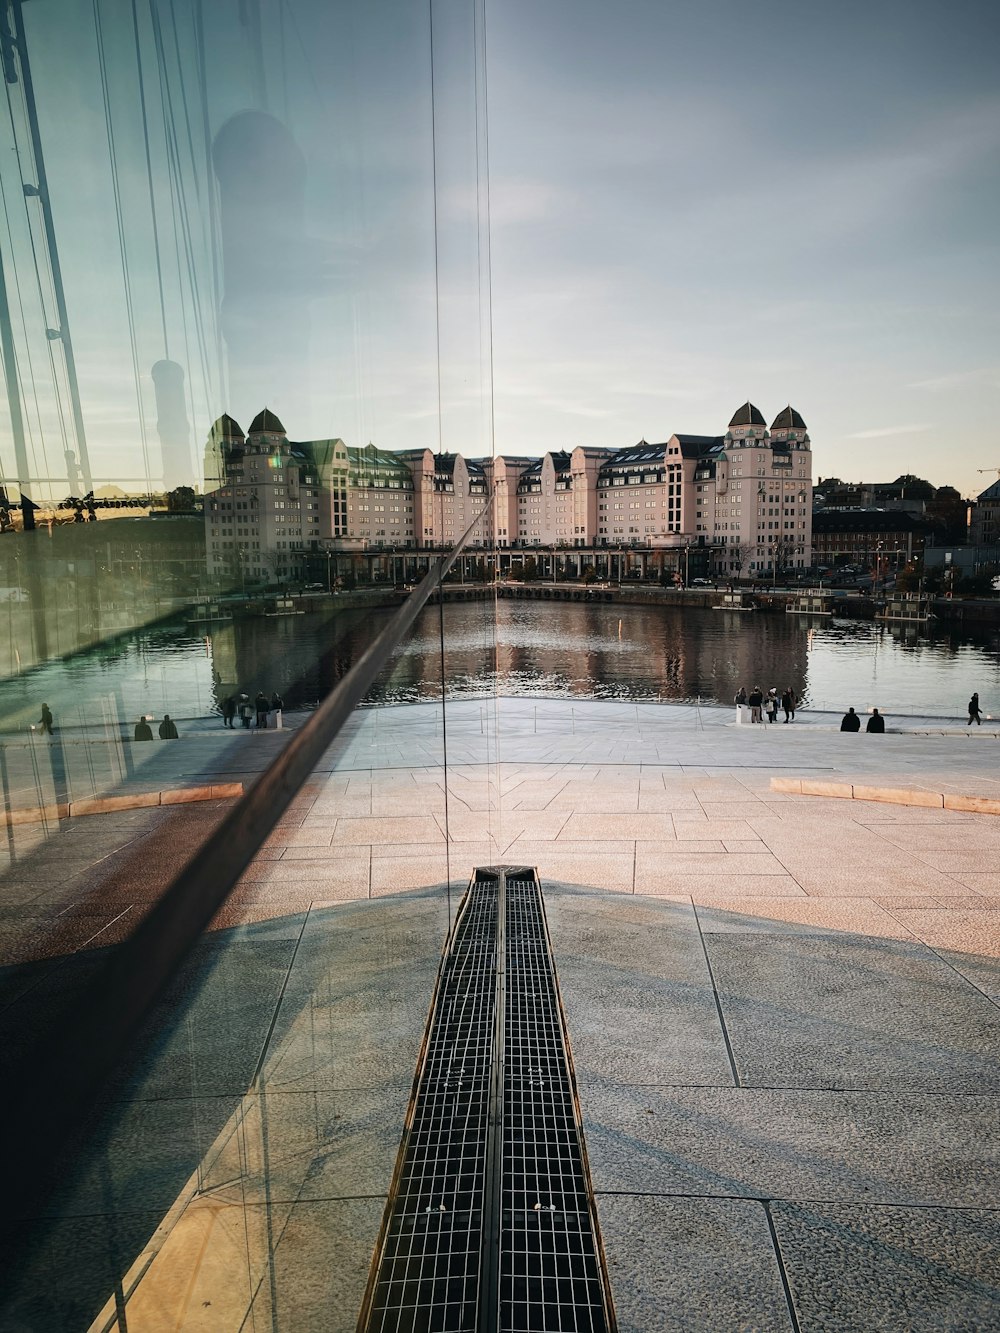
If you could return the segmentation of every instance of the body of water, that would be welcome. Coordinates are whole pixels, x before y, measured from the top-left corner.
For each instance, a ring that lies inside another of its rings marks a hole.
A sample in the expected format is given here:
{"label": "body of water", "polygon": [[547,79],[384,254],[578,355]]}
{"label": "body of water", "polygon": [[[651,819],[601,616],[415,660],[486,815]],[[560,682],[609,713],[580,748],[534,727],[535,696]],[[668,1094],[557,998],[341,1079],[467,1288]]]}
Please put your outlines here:
{"label": "body of water", "polygon": [[[730,702],[739,686],[794,687],[806,708],[835,711],[876,706],[890,714],[963,715],[972,690],[979,692],[985,714],[1000,714],[1000,637],[937,632],[925,637],[868,623],[759,614],[735,615],[702,609],[591,604],[487,601],[445,605],[446,684],[451,697],[492,692],[549,697]],[[45,665],[0,683],[0,727],[8,733],[36,721],[45,700],[64,726],[73,726],[168,712],[179,718],[212,715],[228,693],[278,690],[289,709],[313,707],[361,654],[390,613],[347,610],[225,624],[199,636],[180,624],[125,636],[97,649]],[[372,695],[372,702],[404,702],[441,697],[438,608],[428,608]]]}

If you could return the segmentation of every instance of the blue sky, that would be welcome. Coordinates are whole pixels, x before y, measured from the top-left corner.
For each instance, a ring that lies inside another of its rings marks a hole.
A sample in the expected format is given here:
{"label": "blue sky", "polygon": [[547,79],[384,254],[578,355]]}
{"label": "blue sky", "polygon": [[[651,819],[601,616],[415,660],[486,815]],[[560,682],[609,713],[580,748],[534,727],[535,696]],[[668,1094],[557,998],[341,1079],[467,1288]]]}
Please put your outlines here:
{"label": "blue sky", "polygon": [[[1000,186],[1000,20],[994,4],[883,0],[818,7],[764,0],[757,4],[486,0],[490,231],[485,228],[485,125],[477,116],[474,8],[457,0],[434,0],[435,121],[431,124],[429,10],[408,0],[288,0],[263,7],[267,110],[285,124],[305,164],[301,219],[261,183],[245,210],[262,215],[261,264],[283,247],[288,307],[244,293],[244,314],[271,352],[224,388],[198,348],[215,337],[198,107],[191,41],[193,0],[158,7],[178,16],[178,62],[167,41],[167,76],[178,108],[183,70],[193,132],[178,113],[196,300],[170,177],[148,5],[139,5],[166,308],[160,310],[128,5],[101,0],[140,379],[134,377],[91,7],[50,0],[61,19],[26,6],[51,186],[95,473],[132,478],[156,462],[155,404],[147,368],[164,354],[162,323],[189,376],[193,462],[212,416],[228,409],[245,425],[266,399],[296,438],[343,436],[349,443],[460,449],[522,453],[723,431],[735,407],[750,397],[770,420],[788,401],[805,415],[814,443],[816,475],[886,479],[910,470],[973,495],[993,479],[976,468],[1000,468]],[[3,236],[5,263],[15,260],[26,322],[15,328],[35,451],[57,472],[63,449],[40,308],[33,313],[30,250],[8,128],[0,128],[0,168],[13,229]],[[261,100],[237,0],[205,5],[211,131]],[[480,302],[491,278],[492,345]],[[281,332],[302,323],[305,350]]]}
{"label": "blue sky", "polygon": [[495,385],[498,439],[514,433],[531,449],[663,438],[672,431],[715,432],[748,396],[771,418],[789,401],[803,413],[814,440],[816,474],[889,478],[910,470],[971,493],[988,483],[974,469],[1000,466],[1000,227],[1000,87],[995,56],[1000,46],[999,10],[990,4],[868,3],[818,7],[776,3],[564,5],[509,0],[489,10]]}

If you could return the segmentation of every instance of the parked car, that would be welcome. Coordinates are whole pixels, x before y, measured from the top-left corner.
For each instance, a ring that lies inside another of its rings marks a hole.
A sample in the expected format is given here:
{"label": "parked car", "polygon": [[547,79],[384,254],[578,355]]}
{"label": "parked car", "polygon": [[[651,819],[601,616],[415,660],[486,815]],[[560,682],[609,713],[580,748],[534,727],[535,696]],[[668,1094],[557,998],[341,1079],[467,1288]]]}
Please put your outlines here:
{"label": "parked car", "polygon": [[318,583],[312,583],[304,585],[303,590],[304,593],[320,593],[328,591],[327,590],[324,584]]}

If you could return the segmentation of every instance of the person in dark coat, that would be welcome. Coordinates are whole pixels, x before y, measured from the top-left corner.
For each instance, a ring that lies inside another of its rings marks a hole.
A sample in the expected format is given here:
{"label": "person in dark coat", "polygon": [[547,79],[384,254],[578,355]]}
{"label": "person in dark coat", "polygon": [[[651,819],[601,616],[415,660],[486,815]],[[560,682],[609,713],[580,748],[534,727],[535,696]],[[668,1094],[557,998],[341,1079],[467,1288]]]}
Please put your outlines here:
{"label": "person in dark coat", "polygon": [[974,719],[977,725],[981,725],[979,698],[978,693],[973,693],[968,705],[968,710],[969,716],[967,725],[971,725]]}
{"label": "person in dark coat", "polygon": [[146,719],[143,715],[137,721],[134,732],[134,741],[152,741],[154,735]]}
{"label": "person in dark coat", "polygon": [[855,712],[854,708],[850,707],[847,713],[842,720],[840,728],[841,732],[856,732],[860,731],[860,719]]}
{"label": "person in dark coat", "polygon": [[43,734],[53,735],[53,716],[47,703],[43,703],[41,711],[41,716],[37,725],[41,727]]}
{"label": "person in dark coat", "polygon": [[245,729],[249,729],[253,715],[253,709],[247,694],[243,693],[239,697],[238,710],[241,720],[242,725]]}
{"label": "person in dark coat", "polygon": [[785,714],[784,722],[787,723],[794,719],[797,703],[797,699],[795,694],[791,687],[786,687],[781,696],[781,705]]}
{"label": "person in dark coat", "polygon": [[259,728],[266,728],[269,705],[268,697],[262,691],[258,691],[255,699],[256,717],[256,726]]}
{"label": "person in dark coat", "polygon": [[225,727],[232,728],[237,709],[235,700],[232,696],[228,696],[221,702],[221,711]]}
{"label": "person in dark coat", "polygon": [[734,698],[734,703],[737,705],[746,705],[747,701],[747,693],[745,687],[741,686]]}
{"label": "person in dark coat", "polygon": [[759,685],[755,685],[752,690],[748,698],[747,702],[751,710],[751,723],[759,723],[763,721],[761,711],[763,700],[763,693]]}
{"label": "person in dark coat", "polygon": [[885,720],[877,708],[873,708],[872,713],[866,725],[866,732],[871,733],[885,733]]}
{"label": "person in dark coat", "polygon": [[270,707],[272,711],[277,712],[283,711],[284,706],[282,697],[275,691],[272,695],[270,703]]}
{"label": "person in dark coat", "polygon": [[166,740],[179,738],[177,729],[175,724],[171,719],[169,714],[165,714],[163,719],[159,726],[158,731],[160,739]]}

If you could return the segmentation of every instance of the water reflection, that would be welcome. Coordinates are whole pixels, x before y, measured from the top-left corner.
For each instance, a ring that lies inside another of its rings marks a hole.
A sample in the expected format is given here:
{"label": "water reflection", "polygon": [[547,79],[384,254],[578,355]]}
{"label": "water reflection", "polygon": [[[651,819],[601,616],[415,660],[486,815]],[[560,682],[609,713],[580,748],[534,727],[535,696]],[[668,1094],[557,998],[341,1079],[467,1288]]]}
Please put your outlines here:
{"label": "water reflection", "polygon": [[[740,685],[792,686],[810,707],[878,706],[888,711],[959,716],[972,689],[978,689],[987,711],[1000,711],[1000,659],[996,635],[917,637],[911,628],[889,629],[868,623],[765,615],[735,616],[688,608],[509,603],[486,602],[445,605],[446,678],[450,697],[500,693],[561,697],[730,702]],[[81,726],[109,717],[132,721],[141,711],[187,719],[215,716],[223,700],[234,693],[278,692],[289,710],[313,708],[358,658],[392,612],[335,607],[319,613],[239,619],[206,625],[200,634],[180,622],[114,638],[88,651],[25,672],[0,684],[0,727],[9,732],[37,722],[41,701],[47,701],[62,726]],[[430,606],[371,694],[372,702],[437,700],[441,692],[438,609]]]}

